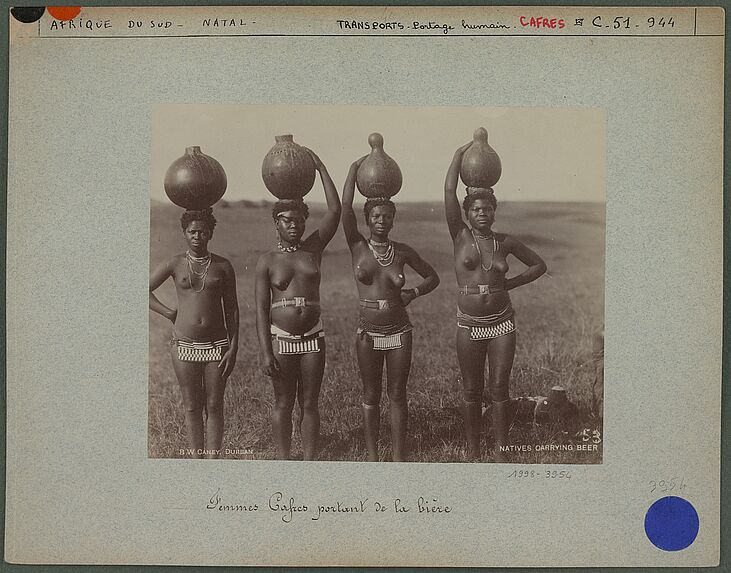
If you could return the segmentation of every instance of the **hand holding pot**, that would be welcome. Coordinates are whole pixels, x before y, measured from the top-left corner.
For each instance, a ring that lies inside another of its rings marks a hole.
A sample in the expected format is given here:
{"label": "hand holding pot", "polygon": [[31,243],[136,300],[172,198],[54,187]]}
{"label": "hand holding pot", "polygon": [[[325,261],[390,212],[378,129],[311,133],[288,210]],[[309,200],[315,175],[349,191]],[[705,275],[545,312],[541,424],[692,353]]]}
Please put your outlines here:
{"label": "hand holding pot", "polygon": [[365,155],[352,163],[350,167],[351,172],[353,170],[357,171],[363,162],[368,156],[369,155]]}
{"label": "hand holding pot", "polygon": [[471,141],[466,144],[458,148],[455,152],[455,157],[461,160],[465,152],[473,145],[474,141]]}
{"label": "hand holding pot", "polygon": [[324,166],[323,162],[321,160],[318,155],[309,148],[303,146],[303,150],[304,149],[309,153],[313,160],[315,168],[317,171],[321,171],[321,170]]}

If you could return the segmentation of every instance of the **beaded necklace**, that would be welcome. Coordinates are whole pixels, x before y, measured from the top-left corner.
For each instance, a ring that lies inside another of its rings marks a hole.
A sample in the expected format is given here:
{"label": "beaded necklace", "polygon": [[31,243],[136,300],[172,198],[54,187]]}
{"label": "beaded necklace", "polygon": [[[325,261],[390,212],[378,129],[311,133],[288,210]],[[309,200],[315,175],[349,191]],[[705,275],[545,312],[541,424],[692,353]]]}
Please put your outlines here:
{"label": "beaded necklace", "polygon": [[[383,267],[387,267],[393,262],[395,255],[395,251],[391,240],[384,243],[375,242],[370,239],[368,241],[368,246],[379,265]],[[373,246],[387,246],[385,253],[381,254]]]}
{"label": "beaded necklace", "polygon": [[[186,253],[186,257],[188,268],[189,282],[190,280],[191,287],[195,293],[201,293],[205,288],[207,275],[211,264],[211,252],[202,257],[196,257],[188,250]],[[193,284],[193,276],[203,280],[200,289],[196,290]],[[204,267],[203,271],[201,273],[193,269],[193,262]]]}
{"label": "beaded necklace", "polygon": [[286,253],[290,253],[295,252],[299,249],[299,243],[294,244],[290,246],[284,246],[282,243],[281,239],[278,239],[277,244],[278,249],[282,252]]}
{"label": "beaded necklace", "polygon": [[[498,245],[494,235],[494,233],[488,236],[486,236],[475,233],[474,229],[470,229],[472,234],[477,251],[480,258],[480,264],[482,269],[487,272],[491,270],[493,265],[494,256],[498,249]],[[492,239],[493,245],[493,249],[491,255],[490,263],[489,267],[485,267],[478,239],[487,240]]]}

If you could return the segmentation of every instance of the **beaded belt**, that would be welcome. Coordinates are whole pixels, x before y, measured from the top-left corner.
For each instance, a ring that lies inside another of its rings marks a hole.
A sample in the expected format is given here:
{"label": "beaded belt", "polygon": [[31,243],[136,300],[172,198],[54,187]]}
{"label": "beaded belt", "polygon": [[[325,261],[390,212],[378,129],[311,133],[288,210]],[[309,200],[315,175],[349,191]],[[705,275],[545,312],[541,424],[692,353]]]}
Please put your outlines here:
{"label": "beaded belt", "polygon": [[294,306],[292,307],[319,307],[320,305],[319,301],[312,301],[308,300],[304,297],[295,297],[287,299],[287,298],[276,301],[271,304],[271,309]]}
{"label": "beaded belt", "polygon": [[197,342],[178,340],[173,341],[177,346],[177,352],[178,360],[186,362],[213,362],[220,361],[228,346],[229,342],[226,338],[221,340],[212,342]]}
{"label": "beaded belt", "polygon": [[321,349],[320,339],[325,336],[321,319],[317,324],[306,333],[299,335],[292,334],[280,328],[273,324],[270,325],[272,339],[276,339],[279,347],[279,353],[287,355],[313,353],[319,352]]}
{"label": "beaded belt", "polygon": [[371,309],[384,310],[404,305],[401,301],[397,302],[384,299],[372,300],[364,299],[359,300],[360,307],[365,308]]}
{"label": "beaded belt", "polygon": [[489,285],[477,285],[475,286],[465,286],[459,287],[458,292],[461,295],[486,294],[492,294],[497,292],[501,292],[505,290],[503,287],[493,287]]}
{"label": "beaded belt", "polygon": [[402,333],[398,333],[390,335],[380,336],[369,332],[373,345],[373,350],[388,350],[397,349],[402,347]]}
{"label": "beaded belt", "polygon": [[488,326],[475,326],[469,327],[470,335],[470,340],[490,340],[515,331],[515,324],[512,318],[509,318],[499,324]]}

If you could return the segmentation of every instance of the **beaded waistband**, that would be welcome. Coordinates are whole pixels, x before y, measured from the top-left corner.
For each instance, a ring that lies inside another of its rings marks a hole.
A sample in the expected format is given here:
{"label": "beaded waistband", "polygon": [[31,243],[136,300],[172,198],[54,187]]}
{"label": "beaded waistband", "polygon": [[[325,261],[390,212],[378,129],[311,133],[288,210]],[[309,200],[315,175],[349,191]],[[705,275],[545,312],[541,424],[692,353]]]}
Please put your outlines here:
{"label": "beaded waistband", "polygon": [[284,298],[272,303],[271,306],[272,309],[278,308],[291,307],[320,307],[320,301],[314,301],[308,300],[304,297],[294,297],[292,298]]}
{"label": "beaded waistband", "polygon": [[273,324],[270,325],[270,331],[272,336],[279,339],[294,340],[301,340],[311,338],[315,338],[324,337],[324,330],[322,320],[318,320],[317,324],[309,330],[302,334],[293,334]]}
{"label": "beaded waistband", "polygon": [[512,319],[514,315],[514,311],[510,301],[502,310],[492,314],[481,316],[475,316],[465,313],[458,308],[457,311],[458,326],[466,327],[477,326],[490,326],[498,324],[508,319]]}
{"label": "beaded waistband", "polygon": [[403,306],[403,302],[399,301],[398,302],[385,299],[370,300],[368,299],[361,299],[359,302],[360,307],[370,309],[385,310],[398,307]]}
{"label": "beaded waistband", "polygon": [[376,325],[360,316],[357,331],[358,334],[365,332],[371,335],[384,336],[408,332],[413,328],[408,316],[405,312],[404,316],[392,324],[384,325]]}
{"label": "beaded waistband", "polygon": [[461,295],[486,294],[492,294],[498,292],[502,292],[506,290],[501,286],[496,286],[486,285],[482,285],[466,286],[459,287],[458,292]]}

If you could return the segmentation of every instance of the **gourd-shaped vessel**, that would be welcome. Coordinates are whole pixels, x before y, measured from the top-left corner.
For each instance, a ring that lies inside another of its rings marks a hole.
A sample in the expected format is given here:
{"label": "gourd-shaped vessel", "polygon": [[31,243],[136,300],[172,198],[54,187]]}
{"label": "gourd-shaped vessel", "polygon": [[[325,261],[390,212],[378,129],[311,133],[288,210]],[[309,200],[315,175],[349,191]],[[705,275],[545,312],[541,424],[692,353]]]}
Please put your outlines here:
{"label": "gourd-shaped vessel", "polygon": [[368,198],[377,197],[391,197],[398,193],[402,185],[402,174],[398,165],[383,149],[383,137],[378,133],[373,133],[368,137],[368,142],[372,149],[371,152],[361,164],[358,170],[356,180],[358,189],[362,195]]}
{"label": "gourd-shaped vessel", "polygon": [[173,203],[188,210],[200,210],[211,206],[223,197],[227,187],[227,179],[224,169],[218,161],[202,152],[199,146],[186,147],[185,154],[172,163],[165,174],[164,187],[166,194]]}
{"label": "gourd-shaped vessel", "polygon": [[486,128],[480,127],[474,132],[472,145],[463,153],[460,175],[463,182],[467,187],[492,188],[498,181],[502,172],[502,168],[500,158],[493,148],[488,143],[488,134]]}
{"label": "gourd-shaped vessel", "polygon": [[280,199],[300,199],[310,191],[314,185],[316,168],[313,158],[307,150],[294,142],[292,135],[275,136],[276,144],[267,152],[262,165],[262,178],[267,189],[275,196]]}

